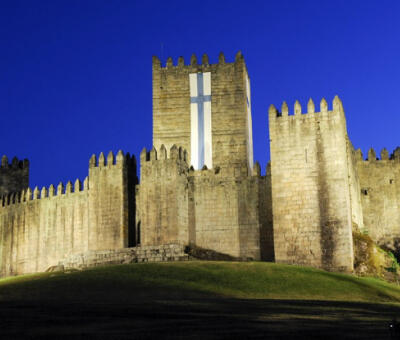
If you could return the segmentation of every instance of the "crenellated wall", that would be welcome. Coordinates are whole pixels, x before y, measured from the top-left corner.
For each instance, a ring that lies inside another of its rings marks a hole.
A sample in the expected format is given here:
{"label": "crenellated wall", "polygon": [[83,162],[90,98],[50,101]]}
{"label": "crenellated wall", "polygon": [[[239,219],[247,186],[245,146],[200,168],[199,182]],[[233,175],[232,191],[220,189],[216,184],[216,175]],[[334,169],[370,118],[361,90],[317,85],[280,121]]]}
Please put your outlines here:
{"label": "crenellated wall", "polygon": [[251,129],[251,114],[247,111],[250,104],[247,94],[249,86],[247,70],[242,54],[239,52],[236,56],[235,61],[231,63],[226,62],[223,54],[221,53],[217,64],[209,64],[208,55],[204,54],[200,64],[194,54],[190,61],[190,65],[185,65],[183,57],[179,57],[177,65],[173,64],[172,58],[168,58],[166,65],[164,68],[157,57],[153,57],[153,144],[158,150],[163,143],[168,150],[173,144],[182,146],[187,152],[187,160],[190,167],[191,154],[190,156],[191,144],[190,91],[189,74],[201,72],[211,72],[211,112],[212,160],[213,166],[235,168],[235,176],[250,175],[253,161],[253,153]]}
{"label": "crenellated wall", "polygon": [[0,196],[25,189],[29,186],[29,162],[27,159],[23,160],[18,160],[15,156],[9,164],[8,157],[4,155],[1,160],[0,169]]}
{"label": "crenellated wall", "polygon": [[362,210],[363,208],[364,226],[365,230],[372,238],[378,244],[398,253],[400,246],[400,148],[397,148],[389,158],[388,150],[382,149],[380,159],[378,159],[374,150],[370,149],[368,153],[368,158],[364,161],[361,150],[357,150],[357,168],[360,179]]}
{"label": "crenellated wall", "polygon": [[[304,114],[299,101],[295,102],[293,115],[284,101],[280,113],[272,104],[269,110],[269,123],[271,160],[263,177],[258,163],[253,164],[250,83],[243,55],[239,52],[230,64],[221,53],[217,64],[210,64],[207,55],[203,56],[200,64],[194,54],[187,66],[181,56],[175,66],[171,57],[163,67],[158,57],[153,58],[153,147],[149,152],[144,148],[140,155],[141,181],[137,178],[135,157],[123,153],[92,156],[89,162],[89,173],[86,180],[33,190],[29,188],[29,162],[14,158],[10,164],[4,155],[0,167],[0,275],[5,276],[43,271],[52,266],[84,267],[110,263],[188,259],[183,250],[189,245],[193,254],[205,254],[207,258],[264,260],[312,266],[334,271],[353,271],[353,230],[368,233],[376,243],[400,254],[400,147],[390,157],[386,149],[382,150],[380,160],[372,148],[364,161],[360,150],[355,151],[348,136],[342,101],[336,95],[330,110],[325,99],[321,100],[319,113],[311,99]],[[191,150],[197,154],[191,165]]]}
{"label": "crenellated wall", "polygon": [[349,174],[349,166],[346,125],[342,104],[339,98],[335,97],[332,110],[328,110],[328,105],[325,99],[321,101],[320,112],[316,112],[312,99],[308,103],[308,112],[302,115],[300,103],[296,101],[294,108],[294,115],[289,115],[287,103],[283,103],[280,113],[272,105],[269,110],[270,144],[271,156],[272,201],[274,233],[275,258],[277,262],[292,263],[320,267],[331,270],[349,271],[353,270],[352,227],[352,215]]}
{"label": "crenellated wall", "polygon": [[261,246],[264,250],[263,255],[266,259],[273,248],[271,218],[263,219],[268,213],[268,206],[270,202],[268,191],[267,178],[260,175],[260,166],[256,163],[253,176],[244,177],[239,179],[233,176],[230,170],[221,168],[207,169],[196,171],[189,167],[186,160],[187,154],[182,148],[172,147],[167,155],[167,149],[162,145],[158,151],[154,148],[148,153],[145,148],[141,154],[141,182],[137,189],[137,228],[140,228],[140,240],[142,245],[158,245],[171,243],[188,244],[239,258],[261,259]]}
{"label": "crenellated wall", "polygon": [[77,179],[73,186],[70,181],[64,186],[61,182],[57,187],[51,186],[40,190],[36,187],[33,191],[29,188],[20,192],[4,195],[0,200],[0,258],[1,276],[38,272],[55,265],[65,257],[90,250],[117,249],[128,246],[129,213],[133,210],[128,208],[127,204],[129,192],[133,195],[135,183],[129,182],[128,177],[136,178],[135,160],[128,155],[124,155],[120,150],[115,160],[112,152],[108,155],[106,164],[102,153],[97,164],[95,155],[90,159],[89,177],[82,183]]}
{"label": "crenellated wall", "polygon": [[5,196],[1,199],[0,212],[1,248],[0,263],[2,276],[43,271],[50,266],[55,264],[66,255],[76,252],[84,251],[88,249],[88,180],[86,179],[82,188],[81,182],[77,179],[73,192],[71,182],[68,182],[65,188],[61,182],[58,186],[56,191],[54,186],[40,190],[36,187],[33,191],[29,188],[21,192]]}
{"label": "crenellated wall", "polygon": [[173,243],[184,244],[188,244],[189,235],[188,224],[188,191],[187,178],[188,166],[186,160],[186,151],[173,145],[170,150],[168,156],[166,148],[162,145],[158,151],[154,148],[149,152],[144,148],[140,154],[141,178],[140,185],[137,190],[137,226],[141,245],[159,245]]}
{"label": "crenellated wall", "polygon": [[89,181],[90,185],[89,196],[89,219],[92,225],[89,231],[89,245],[90,250],[99,249],[117,249],[129,246],[129,230],[133,231],[132,227],[134,211],[134,190],[136,174],[136,162],[134,156],[124,155],[120,150],[115,158],[112,152],[108,153],[107,160],[101,152],[97,162],[95,154],[91,157],[89,164]]}

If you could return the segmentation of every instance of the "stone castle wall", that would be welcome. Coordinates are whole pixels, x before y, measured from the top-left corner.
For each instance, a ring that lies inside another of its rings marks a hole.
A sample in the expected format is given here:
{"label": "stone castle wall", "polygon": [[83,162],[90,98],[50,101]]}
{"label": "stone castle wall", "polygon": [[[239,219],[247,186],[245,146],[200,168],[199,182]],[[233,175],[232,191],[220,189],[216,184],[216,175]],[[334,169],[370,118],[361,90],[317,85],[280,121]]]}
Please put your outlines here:
{"label": "stone castle wall", "polygon": [[150,245],[160,245],[169,243],[188,244],[189,235],[188,222],[188,191],[187,178],[188,166],[186,162],[186,157],[181,150],[174,146],[170,150],[168,157],[166,148],[162,147],[157,151],[154,147],[149,153],[144,149],[141,154],[140,160],[141,170],[141,181],[137,191],[137,223],[140,228],[140,243],[145,246]]}
{"label": "stone castle wall", "polygon": [[368,154],[368,159],[364,161],[360,149],[357,153],[357,170],[360,178],[361,194],[361,198],[364,222],[364,231],[368,233],[375,242],[394,251],[398,251],[400,244],[400,159],[400,150],[397,148],[390,158],[387,149],[382,150],[380,159],[377,159],[375,152],[372,148]]}
{"label": "stone castle wall", "polygon": [[140,246],[131,248],[115,249],[95,251],[89,251],[72,255],[67,257],[61,261],[55,266],[54,270],[71,269],[84,269],[94,267],[107,265],[126,264],[132,263],[153,262],[180,261],[185,261],[189,260],[189,255],[185,253],[185,247],[179,244],[165,244],[160,246]]}
{"label": "stone castle wall", "polygon": [[49,266],[54,265],[67,254],[88,250],[88,231],[89,227],[88,204],[88,181],[86,180],[83,188],[78,180],[73,193],[71,182],[66,185],[65,192],[62,183],[58,186],[56,192],[54,186],[50,186],[49,189],[44,188],[41,192],[36,188],[33,192],[29,189],[19,194],[4,199],[0,207],[1,253],[0,257],[1,275],[5,276],[43,271]]}
{"label": "stone castle wall", "polygon": [[201,248],[212,249],[217,252],[239,258],[249,258],[259,260],[261,256],[260,249],[260,241],[262,233],[259,210],[260,206],[260,189],[265,183],[259,174],[239,179],[224,175],[224,171],[218,171],[213,170],[193,171],[189,172],[189,188],[191,188],[192,208],[189,215],[192,216],[190,228],[195,230],[194,237],[190,242]]}
{"label": "stone castle wall", "polygon": [[259,190],[259,219],[261,224],[260,241],[260,245],[261,259],[265,261],[269,261],[271,262],[275,261],[274,239],[273,222],[272,195],[271,167],[269,162],[266,171],[266,176],[262,176],[260,180],[264,183],[260,183]]}
{"label": "stone castle wall", "polygon": [[350,197],[351,205],[351,211],[352,227],[353,231],[364,231],[364,222],[362,206],[361,197],[360,177],[357,165],[357,154],[354,149],[348,137],[347,138],[346,142],[347,148],[347,154],[348,164]]}
{"label": "stone castle wall", "polygon": [[4,155],[1,160],[0,169],[0,196],[14,192],[21,191],[29,186],[29,162],[27,159],[19,161],[15,156],[11,162],[11,163],[8,162],[8,158]]}
{"label": "stone castle wall", "polygon": [[89,176],[82,184],[78,179],[74,185],[69,181],[64,189],[62,182],[58,185],[56,190],[54,186],[40,190],[36,187],[33,191],[29,188],[23,191],[3,196],[0,202],[0,272],[2,276],[38,272],[55,265],[65,257],[90,250],[117,249],[128,246],[129,212],[127,205],[129,191],[133,192],[133,188],[128,187],[127,172],[133,169],[134,159],[119,152],[115,161],[112,152],[107,158],[107,164],[102,153],[97,164],[95,155],[91,158]]}
{"label": "stone castle wall", "polygon": [[115,158],[112,152],[107,155],[107,161],[102,153],[96,163],[96,156],[93,155],[89,163],[89,218],[91,225],[89,232],[89,241],[90,249],[117,249],[129,246],[129,232],[133,233],[134,209],[134,187],[137,181],[136,174],[136,164],[135,157],[128,155],[124,155],[121,150]]}
{"label": "stone castle wall", "polygon": [[282,106],[281,114],[272,105],[269,111],[271,160],[272,198],[275,256],[276,262],[303,264],[333,270],[351,271],[353,266],[352,231],[349,169],[346,140],[347,134],[343,109],[340,100],[336,97],[333,104],[333,110],[328,112],[328,106],[324,98],[321,102],[320,112],[316,112],[313,102],[309,100],[307,113],[302,115],[300,104],[296,102],[293,115],[289,115],[286,103]]}
{"label": "stone castle wall", "polygon": [[[79,181],[41,189],[29,189],[29,162],[14,158],[10,165],[6,157],[2,158],[0,169],[0,275],[4,276],[42,271],[53,266],[80,268],[102,264],[188,259],[185,248],[206,258],[263,260],[297,264],[348,272],[353,270],[353,247],[352,230],[368,233],[375,242],[400,254],[400,148],[390,156],[385,149],[378,160],[374,151],[370,150],[365,162],[360,151],[355,151],[348,137],[343,107],[339,98],[335,97],[331,111],[324,98],[320,104],[320,112],[316,112],[314,102],[309,101],[306,114],[302,114],[300,105],[296,100],[293,116],[284,102],[280,112],[271,105],[269,112],[271,161],[267,167],[266,175],[262,177],[259,163],[253,164],[249,78],[243,56],[239,52],[233,63],[227,63],[221,53],[218,63],[210,65],[206,54],[199,65],[194,55],[187,66],[181,57],[175,66],[170,57],[163,68],[158,58],[153,58],[153,148],[148,152],[145,148],[140,155],[141,180],[138,184],[135,158],[123,153],[94,156],[89,161],[89,174],[83,184]],[[211,129],[212,149],[212,168],[193,169],[190,156],[191,112],[189,74],[211,72]]]}
{"label": "stone castle wall", "polygon": [[[153,144],[158,151],[162,144],[169,150],[174,144],[180,146],[187,151],[187,159],[190,164],[190,136],[191,130],[189,73],[211,72],[211,81],[212,93],[211,100],[212,122],[212,144],[213,166],[235,168],[237,175],[247,174],[249,156],[252,160],[252,147],[248,146],[249,135],[248,120],[246,109],[247,105],[246,92],[247,71],[243,57],[239,52],[234,63],[226,63],[224,55],[220,55],[218,64],[209,64],[207,55],[203,56],[202,63],[198,64],[195,56],[192,57],[190,65],[184,65],[184,59],[180,57],[177,65],[173,65],[172,58],[168,59],[166,67],[161,67],[160,61],[157,57],[153,57]],[[251,156],[247,154],[251,151]]]}
{"label": "stone castle wall", "polygon": [[162,146],[158,151],[154,148],[149,152],[143,151],[141,155],[141,182],[137,189],[137,224],[141,231],[140,236],[142,245],[159,245],[167,243],[189,244],[206,249],[211,249],[216,252],[238,258],[261,259],[260,243],[262,239],[262,245],[271,248],[271,226],[261,218],[266,215],[267,208],[270,204],[267,187],[267,181],[265,177],[261,177],[258,164],[254,176],[246,176],[241,178],[231,177],[231,170],[215,169],[194,171],[188,167],[186,159],[186,152],[173,146],[167,156],[166,147]]}

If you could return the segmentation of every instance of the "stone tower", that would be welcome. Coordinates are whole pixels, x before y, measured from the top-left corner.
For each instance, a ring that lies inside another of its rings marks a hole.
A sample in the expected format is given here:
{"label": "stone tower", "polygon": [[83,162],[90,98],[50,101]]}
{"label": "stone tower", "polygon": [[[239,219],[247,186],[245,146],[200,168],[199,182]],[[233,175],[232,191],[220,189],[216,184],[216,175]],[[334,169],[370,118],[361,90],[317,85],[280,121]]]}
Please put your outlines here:
{"label": "stone tower", "polygon": [[153,148],[148,152],[145,148],[140,156],[141,176],[140,184],[136,189],[136,213],[137,231],[142,245],[157,245],[177,243],[204,248],[221,255],[244,259],[266,259],[272,248],[272,235],[268,207],[270,196],[266,177],[260,175],[260,167],[258,163],[253,166],[252,128],[249,78],[243,56],[239,51],[233,63],[227,63],[222,52],[217,64],[210,64],[207,55],[203,56],[200,65],[194,55],[186,66],[181,56],[175,66],[169,57],[166,66],[162,67],[159,59],[153,56]]}
{"label": "stone tower", "polygon": [[0,197],[7,194],[14,192],[18,192],[25,189],[29,186],[29,163],[27,159],[19,161],[15,156],[10,165],[6,156],[3,156],[1,160],[0,171]]}
{"label": "stone tower", "polygon": [[328,270],[351,271],[353,267],[352,224],[361,225],[361,209],[357,195],[359,191],[353,162],[351,158],[351,147],[347,134],[346,123],[342,103],[339,98],[335,97],[332,110],[328,110],[328,105],[325,99],[321,101],[320,112],[316,112],[312,99],[308,104],[307,113],[303,114],[299,102],[295,103],[294,114],[289,115],[288,105],[284,101],[280,113],[272,105],[269,110],[270,145],[271,155],[272,201],[275,257],[277,262],[300,264],[323,268]]}
{"label": "stone tower", "polygon": [[188,164],[193,166],[196,171],[206,166],[210,169],[215,167],[235,169],[235,176],[252,174],[253,162],[252,127],[249,78],[243,56],[239,51],[233,63],[227,63],[221,52],[218,64],[210,64],[207,55],[203,55],[201,65],[197,61],[196,56],[191,56],[190,65],[185,65],[181,56],[177,65],[173,65],[172,59],[168,58],[166,66],[162,67],[160,61],[157,57],[153,57],[153,145],[158,151],[162,144],[169,150],[174,144],[188,151]]}

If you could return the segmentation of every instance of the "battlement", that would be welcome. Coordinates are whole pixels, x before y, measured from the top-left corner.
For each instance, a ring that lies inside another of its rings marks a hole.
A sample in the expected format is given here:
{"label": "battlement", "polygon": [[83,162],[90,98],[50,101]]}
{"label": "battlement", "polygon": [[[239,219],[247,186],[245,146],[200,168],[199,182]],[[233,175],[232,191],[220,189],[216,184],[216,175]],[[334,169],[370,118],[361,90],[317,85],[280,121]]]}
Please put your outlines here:
{"label": "battlement", "polygon": [[[0,178],[0,226],[3,233],[3,249],[9,249],[10,253],[19,254],[15,260],[7,256],[0,259],[0,275],[7,275],[43,271],[68,254],[91,250],[116,249],[127,247],[134,242],[129,243],[133,237],[135,200],[134,189],[137,182],[135,157],[120,151],[115,156],[112,151],[105,157],[103,153],[91,157],[89,163],[89,174],[83,182],[79,179],[42,188],[36,187],[32,189],[27,183],[28,163],[14,161],[15,170],[1,167]],[[3,165],[9,164],[3,156]],[[18,238],[18,242],[12,241]]]}
{"label": "battlement", "polygon": [[377,157],[376,152],[373,147],[368,150],[368,156],[364,160],[363,155],[361,149],[357,149],[355,152],[355,157],[357,161],[369,162],[382,161],[391,161],[400,162],[400,147],[398,147],[389,155],[388,149],[384,148],[383,148],[380,153],[380,158]]}
{"label": "battlement", "polygon": [[[230,177],[234,176],[234,169],[232,168],[222,168],[218,166],[215,167],[211,169],[208,169],[206,165],[202,169],[198,170],[195,170],[192,165],[189,169],[189,176],[194,177],[213,177],[217,176],[222,177],[226,177],[226,176]],[[258,161],[256,162],[255,162],[252,170],[251,177],[261,177],[261,167]]]}
{"label": "battlement", "polygon": [[324,97],[320,102],[320,111],[315,111],[315,105],[312,99],[310,98],[307,104],[307,112],[302,113],[302,108],[300,103],[296,99],[293,112],[289,112],[288,104],[284,101],[281,107],[280,111],[272,104],[270,105],[269,110],[269,118],[271,123],[275,119],[284,119],[285,117],[289,117],[292,119],[296,119],[296,117],[307,118],[313,118],[317,115],[326,115],[334,113],[339,113],[344,114],[344,111],[342,102],[338,96],[335,96],[332,102],[332,110],[329,110],[327,101]]}
{"label": "battlement", "polygon": [[91,157],[89,161],[89,168],[104,167],[122,166],[127,164],[130,163],[136,166],[136,160],[134,155],[130,155],[129,153],[124,154],[122,150],[119,150],[115,158],[113,151],[108,152],[107,159],[102,151],[99,156],[98,158],[94,153]]}
{"label": "battlement", "polygon": [[183,161],[187,164],[187,151],[181,147],[178,147],[174,144],[170,149],[169,153],[168,155],[167,148],[162,144],[158,151],[154,147],[149,151],[144,147],[141,152],[140,157],[141,166],[143,166],[145,162],[154,161],[167,160],[167,159]]}
{"label": "battlement", "polygon": [[64,183],[60,182],[56,187],[52,184],[47,188],[43,186],[41,190],[37,185],[33,190],[29,187],[21,191],[8,194],[4,195],[0,197],[0,207],[8,207],[6,206],[37,200],[48,198],[59,198],[63,196],[69,195],[89,190],[89,182],[87,176],[83,182],[83,186],[79,179],[75,179],[74,186],[71,181],[68,181],[64,187]]}
{"label": "battlement", "polygon": [[[146,164],[150,164],[150,162],[157,161],[173,160],[182,162],[184,166],[188,168],[188,172],[189,176],[201,177],[208,176],[219,176],[232,175],[232,168],[228,169],[217,166],[209,170],[205,165],[202,169],[196,170],[191,165],[189,168],[187,157],[187,151],[181,147],[174,145],[171,147],[169,153],[167,152],[167,148],[162,144],[158,151],[154,146],[149,152],[146,148],[142,149],[140,156],[140,162],[142,167]],[[252,172],[252,176],[261,176],[261,168],[259,163],[255,162]]]}
{"label": "battlement", "polygon": [[18,160],[17,156],[16,158],[15,156],[12,160],[10,164],[6,155],[3,155],[1,159],[0,169],[24,169],[29,168],[29,161],[26,159],[22,160]]}
{"label": "battlement", "polygon": [[[7,193],[0,195],[0,207],[4,207],[15,204],[48,198],[59,198],[82,192],[89,190],[89,180],[87,176],[83,182],[83,183],[78,179],[76,179],[73,185],[71,181],[68,181],[65,186],[61,181],[57,186],[51,184],[48,188],[43,186],[41,190],[36,186],[33,190],[29,187],[25,189]],[[124,154],[120,149],[115,157],[112,151],[108,152],[107,159],[102,151],[98,157],[93,154],[89,161],[89,168],[102,168],[121,167],[127,165],[132,165],[136,168],[136,158],[128,153]],[[10,165],[8,164],[7,157],[3,156],[2,161],[2,168],[28,169],[30,163],[26,160],[18,161],[15,157]]]}
{"label": "battlement", "polygon": [[185,59],[181,56],[178,58],[176,63],[174,63],[172,57],[168,57],[166,63],[163,65],[161,61],[157,56],[153,56],[153,71],[156,70],[166,71],[175,70],[187,70],[193,72],[208,70],[210,68],[225,67],[228,65],[233,65],[245,62],[241,51],[238,51],[235,57],[235,61],[231,63],[227,62],[223,53],[223,52],[220,53],[218,59],[218,63],[214,64],[209,64],[209,58],[207,54],[203,54],[200,62],[195,54],[191,56],[189,64],[185,64]]}

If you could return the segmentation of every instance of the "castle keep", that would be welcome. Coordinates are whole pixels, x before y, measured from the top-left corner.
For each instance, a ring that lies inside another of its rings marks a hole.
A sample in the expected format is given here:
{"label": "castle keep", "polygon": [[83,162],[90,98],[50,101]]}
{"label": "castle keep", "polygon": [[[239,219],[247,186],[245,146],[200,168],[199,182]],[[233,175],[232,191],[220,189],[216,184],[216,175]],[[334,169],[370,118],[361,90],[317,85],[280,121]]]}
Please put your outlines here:
{"label": "castle keep", "polygon": [[265,213],[265,205],[268,200],[265,177],[261,177],[258,163],[253,169],[253,159],[249,84],[246,66],[242,55],[238,54],[234,63],[227,63],[221,53],[218,64],[210,65],[205,55],[199,65],[193,55],[190,65],[184,65],[182,57],[174,67],[172,59],[168,59],[166,67],[161,67],[160,61],[153,57],[153,148],[149,153],[144,149],[140,157],[141,171],[141,180],[138,188],[136,221],[141,225],[141,244],[146,245],[159,245],[170,242],[191,244],[235,257],[244,258],[261,259],[260,244],[266,244],[266,237],[261,237],[260,229],[267,235],[267,220],[263,217]]}
{"label": "castle keep", "polygon": [[400,246],[400,148],[390,154],[384,149],[379,159],[371,148],[365,161],[360,150],[355,151],[348,137],[344,109],[340,99],[335,97],[331,107],[323,98],[318,110],[310,98],[305,114],[297,101],[291,113],[285,101],[279,111],[272,104],[268,111],[271,162],[267,166],[266,176],[261,176],[260,164],[253,162],[253,153],[250,82],[244,58],[239,51],[234,62],[226,62],[222,52],[217,64],[210,64],[205,54],[199,63],[194,55],[187,66],[181,57],[175,65],[170,57],[164,67],[158,58],[153,57],[153,147],[149,150],[143,149],[140,155],[140,181],[137,176],[136,157],[121,152],[90,157],[88,176],[83,182],[79,180],[45,188],[29,188],[29,162],[14,158],[11,163],[3,156],[0,169],[0,274],[4,276],[42,271],[57,265],[82,267],[104,263],[174,260],[186,259],[185,249],[199,249],[213,256],[246,260],[262,260],[305,265],[332,270],[351,272],[354,265],[353,232],[367,232],[377,244],[396,251]]}

